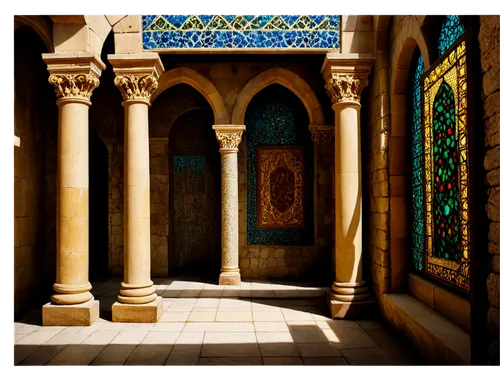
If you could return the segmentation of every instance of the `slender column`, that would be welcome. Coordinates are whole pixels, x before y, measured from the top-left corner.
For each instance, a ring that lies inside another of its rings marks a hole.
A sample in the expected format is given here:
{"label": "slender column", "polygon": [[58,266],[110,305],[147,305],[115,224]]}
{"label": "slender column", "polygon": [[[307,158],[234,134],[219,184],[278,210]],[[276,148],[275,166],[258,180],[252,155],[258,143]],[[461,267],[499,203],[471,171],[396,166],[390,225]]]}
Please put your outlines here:
{"label": "slender column", "polygon": [[92,54],[79,54],[72,55],[44,54],[43,57],[47,64],[50,73],[49,82],[54,85],[59,109],[58,132],[58,150],[56,220],[56,244],[57,252],[56,281],[53,286],[55,293],[51,298],[51,304],[46,304],[43,308],[43,325],[90,325],[99,317],[99,304],[90,292],[92,287],[89,281],[89,219],[88,195],[89,179],[88,142],[88,113],[92,92],[99,84],[100,73],[105,67],[101,60]]}
{"label": "slender column", "polygon": [[367,77],[369,71],[361,73],[355,69],[347,74],[343,65],[343,71],[339,73],[332,67],[326,79],[326,87],[333,103],[332,107],[335,112],[335,259],[335,277],[330,296],[332,317],[337,318],[351,318],[361,316],[372,303],[368,289],[362,276],[362,200],[360,118],[359,114],[360,106],[360,96],[362,89],[368,84]]}
{"label": "slender column", "polygon": [[113,66],[116,75],[115,84],[120,90],[124,100],[122,104],[125,110],[124,169],[124,279],[121,286],[118,302],[112,306],[112,321],[131,322],[153,322],[157,321],[161,312],[161,298],[156,295],[151,276],[150,225],[150,183],[149,150],[148,113],[151,95],[158,86],[157,80],[162,70],[161,62],[156,54],[148,55],[144,58],[140,55],[131,56],[127,55],[111,55],[107,58]]}
{"label": "slender column", "polygon": [[222,212],[221,238],[222,254],[222,263],[219,280],[219,285],[240,285],[241,278],[238,261],[238,183],[237,160],[238,145],[241,141],[243,132],[245,129],[245,125],[213,125],[220,146],[221,160],[221,170],[222,200],[221,204]]}

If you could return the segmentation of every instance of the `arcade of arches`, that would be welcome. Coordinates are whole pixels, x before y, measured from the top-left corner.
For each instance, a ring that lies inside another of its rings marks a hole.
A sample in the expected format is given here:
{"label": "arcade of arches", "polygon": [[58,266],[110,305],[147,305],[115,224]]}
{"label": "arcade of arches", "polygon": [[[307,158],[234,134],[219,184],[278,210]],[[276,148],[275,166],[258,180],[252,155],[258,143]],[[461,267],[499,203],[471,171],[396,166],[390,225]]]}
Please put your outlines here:
{"label": "arcade of arches", "polygon": [[500,16],[340,16],[338,48],[317,50],[216,53],[170,53],[167,47],[155,49],[146,40],[147,16],[15,16],[15,133],[14,292],[16,317],[35,305],[43,309],[43,325],[92,325],[99,317],[99,302],[92,294],[92,282],[113,277],[123,280],[111,312],[113,322],[157,322],[162,313],[162,297],[157,295],[152,277],[198,279],[225,285],[239,285],[242,280],[306,281],[331,287],[327,302],[333,319],[379,316],[405,337],[433,364],[499,364],[500,212]]}

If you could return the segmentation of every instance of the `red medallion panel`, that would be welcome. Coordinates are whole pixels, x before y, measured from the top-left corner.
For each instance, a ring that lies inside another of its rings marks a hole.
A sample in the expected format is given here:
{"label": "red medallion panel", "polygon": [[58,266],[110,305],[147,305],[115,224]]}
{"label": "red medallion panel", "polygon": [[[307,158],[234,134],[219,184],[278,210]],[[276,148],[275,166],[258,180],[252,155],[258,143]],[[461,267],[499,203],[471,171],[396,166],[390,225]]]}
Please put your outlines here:
{"label": "red medallion panel", "polygon": [[258,227],[277,228],[300,228],[304,226],[304,183],[305,179],[304,156],[303,148],[299,146],[261,146],[257,148],[257,195],[258,217]]}

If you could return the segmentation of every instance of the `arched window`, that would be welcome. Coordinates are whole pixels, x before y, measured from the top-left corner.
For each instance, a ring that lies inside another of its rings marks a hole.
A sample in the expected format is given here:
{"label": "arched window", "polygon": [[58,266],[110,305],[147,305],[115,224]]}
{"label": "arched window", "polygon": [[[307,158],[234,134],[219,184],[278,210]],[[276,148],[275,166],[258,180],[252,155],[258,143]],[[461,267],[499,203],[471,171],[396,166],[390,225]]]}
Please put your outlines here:
{"label": "arched window", "polygon": [[467,121],[467,78],[466,43],[464,39],[464,28],[457,16],[447,16],[443,22],[438,42],[439,59],[424,73],[420,53],[416,53],[411,71],[413,116],[411,120],[412,140],[412,260],[413,269],[456,287],[463,291],[469,292],[470,266],[469,184]]}

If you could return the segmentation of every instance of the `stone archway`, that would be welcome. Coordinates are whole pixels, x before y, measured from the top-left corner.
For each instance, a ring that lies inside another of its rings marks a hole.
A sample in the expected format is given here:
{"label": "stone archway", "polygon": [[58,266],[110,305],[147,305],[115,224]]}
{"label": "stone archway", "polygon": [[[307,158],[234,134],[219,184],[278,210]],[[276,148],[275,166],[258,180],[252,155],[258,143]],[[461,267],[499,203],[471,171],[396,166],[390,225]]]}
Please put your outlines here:
{"label": "stone archway", "polygon": [[187,84],[197,90],[204,97],[211,107],[214,114],[214,124],[228,124],[230,119],[221,96],[216,88],[206,77],[190,68],[184,67],[180,67],[164,72],[160,77],[158,83],[158,87],[151,98],[152,104],[160,94],[172,86],[182,83]]}
{"label": "stone archway", "polygon": [[425,69],[429,67],[430,63],[428,49],[418,23],[415,19],[414,21],[404,26],[412,31],[410,36],[405,39],[399,38],[392,49],[397,53],[393,57],[392,66],[396,67],[392,75],[390,83],[391,97],[391,126],[389,134],[388,170],[391,186],[389,187],[390,209],[389,229],[391,258],[390,277],[391,282],[390,287],[391,292],[400,292],[407,289],[410,258],[409,260],[408,241],[409,236],[408,221],[408,213],[411,206],[411,200],[408,194],[408,187],[411,183],[406,169],[409,164],[405,151],[409,146],[407,120],[408,108],[407,110],[408,96],[407,88],[410,79],[409,72],[415,50],[419,49],[423,59]]}
{"label": "stone archway", "polygon": [[267,70],[255,77],[247,83],[239,93],[232,111],[232,124],[243,124],[248,105],[254,96],[269,85],[276,83],[285,87],[291,91],[301,100],[305,107],[309,116],[310,124],[324,125],[324,118],[322,108],[313,90],[306,81],[296,74],[286,69],[277,67]]}

